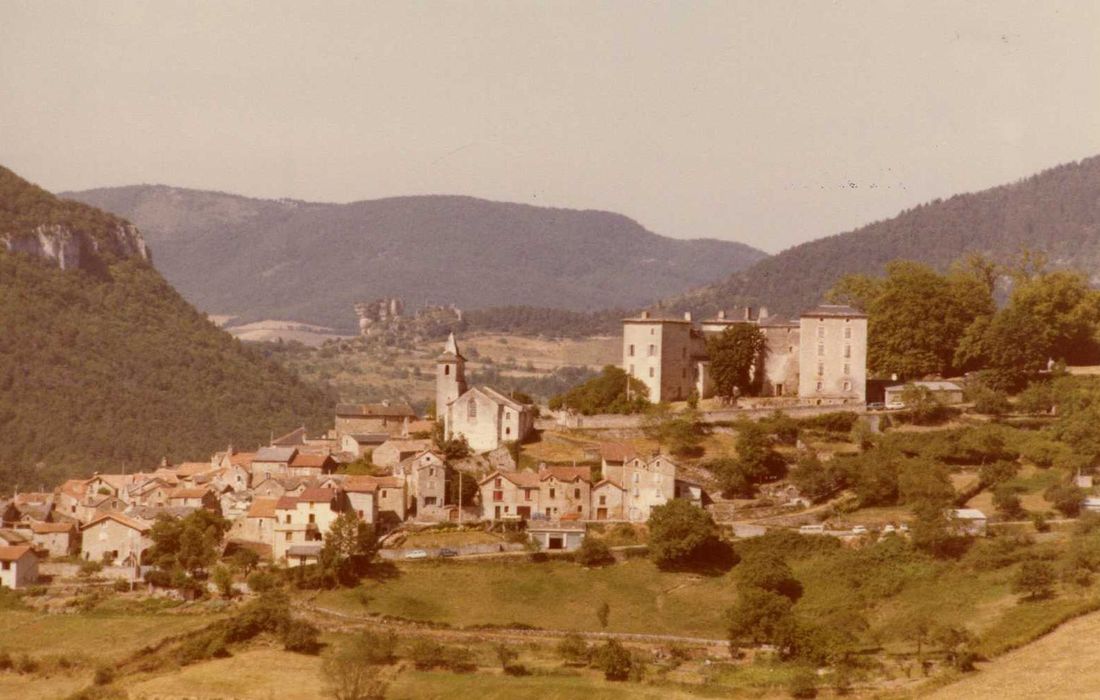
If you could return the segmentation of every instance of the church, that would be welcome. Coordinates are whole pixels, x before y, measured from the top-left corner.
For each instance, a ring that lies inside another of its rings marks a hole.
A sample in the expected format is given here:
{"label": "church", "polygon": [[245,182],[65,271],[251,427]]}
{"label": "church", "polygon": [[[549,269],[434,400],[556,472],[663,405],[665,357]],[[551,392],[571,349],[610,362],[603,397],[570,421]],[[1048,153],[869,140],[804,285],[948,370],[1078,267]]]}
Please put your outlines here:
{"label": "church", "polygon": [[524,440],[534,428],[534,408],[517,401],[487,386],[468,387],[465,376],[465,359],[459,351],[455,337],[452,332],[437,362],[436,377],[436,405],[437,417],[443,420],[446,440],[464,436],[474,452],[485,452],[493,450],[507,442]]}

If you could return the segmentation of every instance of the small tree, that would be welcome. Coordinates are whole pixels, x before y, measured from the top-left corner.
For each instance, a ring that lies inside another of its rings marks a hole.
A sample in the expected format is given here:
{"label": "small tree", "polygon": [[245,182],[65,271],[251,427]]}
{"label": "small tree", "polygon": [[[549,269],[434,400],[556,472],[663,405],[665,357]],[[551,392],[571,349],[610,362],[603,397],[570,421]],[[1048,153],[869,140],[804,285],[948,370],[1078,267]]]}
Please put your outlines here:
{"label": "small tree", "polygon": [[793,622],[792,603],[790,599],[774,592],[754,587],[747,587],[738,591],[738,600],[726,613],[730,646],[735,651],[745,639],[755,644],[777,642],[781,635],[781,631]]}
{"label": "small tree", "polygon": [[770,550],[755,551],[746,557],[737,565],[736,572],[737,584],[742,588],[753,587],[782,595],[793,601],[799,600],[803,591],[801,583],[795,578],[791,569],[779,554]]}
{"label": "small tree", "polygon": [[1057,484],[1044,491],[1044,497],[1061,513],[1067,517],[1073,517],[1079,514],[1084,496],[1084,491],[1075,485],[1069,484]]}
{"label": "small tree", "polygon": [[605,600],[596,608],[596,615],[602,629],[606,629],[609,621],[610,612],[611,612],[610,606]]}
{"label": "small tree", "polygon": [[694,567],[717,563],[719,556],[725,554],[717,534],[717,527],[709,513],[683,499],[675,499],[665,504],[652,508],[648,524],[650,532],[650,556],[660,569]]}
{"label": "small tree", "polygon": [[588,663],[590,654],[588,646],[579,633],[571,632],[562,639],[557,646],[557,652],[567,664],[582,666]]}
{"label": "small tree", "polygon": [[322,666],[325,680],[330,694],[335,700],[383,700],[389,684],[382,676],[381,667],[371,663],[357,654],[356,644],[340,648],[325,659]]}
{"label": "small tree", "polygon": [[220,594],[224,598],[232,598],[236,592],[233,585],[233,576],[229,568],[223,565],[219,565],[213,570],[212,579]]}
{"label": "small tree", "polygon": [[994,487],[992,500],[994,507],[1001,516],[1008,520],[1019,520],[1025,516],[1026,512],[1023,508],[1016,489],[1007,484],[1001,483]]}
{"label": "small tree", "polygon": [[1048,597],[1052,592],[1052,587],[1055,581],[1055,571],[1049,563],[1038,560],[1027,560],[1021,565],[1013,579],[1012,586],[1014,592],[1026,594],[1029,599],[1036,599]]}
{"label": "small tree", "polygon": [[494,651],[503,671],[507,672],[519,655],[518,652],[506,643],[502,642],[494,645]]}
{"label": "small tree", "polygon": [[615,559],[609,547],[604,540],[589,535],[585,537],[575,554],[575,560],[583,566],[592,567],[613,563]]}
{"label": "small tree", "polygon": [[611,681],[623,681],[629,678],[632,668],[632,659],[630,654],[616,639],[609,639],[604,646],[599,648],[595,655],[595,665],[604,672],[605,679]]}
{"label": "small tree", "polygon": [[259,563],[259,556],[255,551],[245,548],[241,548],[236,550],[231,558],[231,562],[234,568],[246,575],[250,574]]}
{"label": "small tree", "polygon": [[321,568],[331,571],[342,585],[354,586],[365,573],[378,548],[377,538],[373,527],[358,519],[354,512],[349,511],[340,514],[333,522],[326,536],[320,556]]}

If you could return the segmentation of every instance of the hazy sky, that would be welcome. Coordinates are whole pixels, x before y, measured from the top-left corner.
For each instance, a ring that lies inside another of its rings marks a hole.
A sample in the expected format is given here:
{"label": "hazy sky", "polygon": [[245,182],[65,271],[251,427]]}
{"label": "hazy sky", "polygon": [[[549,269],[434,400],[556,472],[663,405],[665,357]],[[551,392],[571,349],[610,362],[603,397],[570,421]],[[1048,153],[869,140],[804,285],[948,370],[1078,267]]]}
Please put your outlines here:
{"label": "hazy sky", "polygon": [[802,241],[851,228],[932,198],[1007,182],[1059,163],[1100,153],[1100,2],[928,2],[636,2],[254,2],[0,2],[0,162],[52,191],[149,182],[257,195],[337,202],[419,193],[455,193],[545,205],[618,210],[662,235],[738,239],[772,252]]}

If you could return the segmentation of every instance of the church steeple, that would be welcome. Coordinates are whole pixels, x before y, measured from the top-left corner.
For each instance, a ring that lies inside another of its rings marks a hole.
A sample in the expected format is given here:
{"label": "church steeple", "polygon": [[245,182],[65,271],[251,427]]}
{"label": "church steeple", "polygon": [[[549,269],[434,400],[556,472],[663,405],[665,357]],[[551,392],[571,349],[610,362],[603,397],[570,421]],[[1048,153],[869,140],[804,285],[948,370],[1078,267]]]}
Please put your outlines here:
{"label": "church steeple", "polygon": [[437,360],[436,383],[436,412],[437,418],[443,418],[446,412],[448,403],[452,402],[467,391],[467,385],[464,371],[465,359],[459,351],[453,331],[447,339],[443,353]]}

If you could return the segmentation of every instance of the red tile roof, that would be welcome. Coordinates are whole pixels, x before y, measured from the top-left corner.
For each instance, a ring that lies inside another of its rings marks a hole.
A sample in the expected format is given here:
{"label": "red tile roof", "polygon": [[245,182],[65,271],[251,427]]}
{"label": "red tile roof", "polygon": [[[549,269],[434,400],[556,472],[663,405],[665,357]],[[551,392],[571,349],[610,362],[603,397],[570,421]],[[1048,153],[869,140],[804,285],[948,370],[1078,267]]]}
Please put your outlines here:
{"label": "red tile roof", "polygon": [[13,562],[21,558],[29,552],[32,552],[32,547],[28,545],[20,545],[18,546],[0,546],[0,561]]}
{"label": "red tile roof", "polygon": [[285,510],[296,509],[299,497],[283,495],[276,502],[275,508],[278,510]]}
{"label": "red tile roof", "polygon": [[325,488],[313,487],[308,487],[298,496],[298,500],[304,502],[328,502],[334,499],[336,494],[334,490]]}
{"label": "red tile roof", "polygon": [[99,523],[109,519],[113,520],[125,526],[143,532],[150,530],[151,524],[145,521],[133,518],[114,512],[107,512],[98,516],[84,525],[81,529],[86,530]]}
{"label": "red tile roof", "polygon": [[334,462],[330,455],[314,454],[299,452],[288,463],[288,467],[309,468],[322,468],[329,464],[333,464]]}
{"label": "red tile roof", "polygon": [[268,518],[275,517],[275,510],[280,499],[262,498],[257,498],[252,503],[247,513],[247,517],[260,518]]}
{"label": "red tile roof", "polygon": [[540,481],[553,477],[565,482],[570,482],[580,480],[591,482],[591,469],[587,466],[580,467],[562,466],[548,466],[540,469],[539,476]]}
{"label": "red tile roof", "polygon": [[600,443],[600,452],[602,459],[608,462],[624,462],[636,456],[636,451],[633,446],[624,443],[608,442]]}

